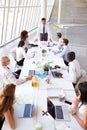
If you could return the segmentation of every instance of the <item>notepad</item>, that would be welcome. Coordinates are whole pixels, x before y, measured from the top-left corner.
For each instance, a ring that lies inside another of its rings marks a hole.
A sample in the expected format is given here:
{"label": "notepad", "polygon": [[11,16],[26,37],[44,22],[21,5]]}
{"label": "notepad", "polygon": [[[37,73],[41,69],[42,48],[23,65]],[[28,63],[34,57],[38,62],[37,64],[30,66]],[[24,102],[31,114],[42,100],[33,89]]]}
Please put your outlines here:
{"label": "notepad", "polygon": [[46,77],[46,75],[42,74],[37,74],[38,77],[42,79]]}

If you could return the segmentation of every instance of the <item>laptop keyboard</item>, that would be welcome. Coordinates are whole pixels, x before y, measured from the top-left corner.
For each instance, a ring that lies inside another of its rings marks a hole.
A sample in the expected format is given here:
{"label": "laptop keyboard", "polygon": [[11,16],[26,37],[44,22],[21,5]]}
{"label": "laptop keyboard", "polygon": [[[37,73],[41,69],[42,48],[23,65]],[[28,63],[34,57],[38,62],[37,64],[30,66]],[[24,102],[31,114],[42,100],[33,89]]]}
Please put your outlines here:
{"label": "laptop keyboard", "polygon": [[24,113],[24,117],[31,117],[31,104],[26,104],[25,106]]}
{"label": "laptop keyboard", "polygon": [[57,74],[57,72],[55,71],[51,71],[53,76],[54,77],[58,77]]}
{"label": "laptop keyboard", "polygon": [[55,106],[56,111],[55,109],[56,117],[56,119],[64,119],[63,114],[62,107],[60,106]]}
{"label": "laptop keyboard", "polygon": [[62,107],[64,114],[64,119],[68,121],[70,120],[70,117],[69,112],[66,106],[64,106]]}

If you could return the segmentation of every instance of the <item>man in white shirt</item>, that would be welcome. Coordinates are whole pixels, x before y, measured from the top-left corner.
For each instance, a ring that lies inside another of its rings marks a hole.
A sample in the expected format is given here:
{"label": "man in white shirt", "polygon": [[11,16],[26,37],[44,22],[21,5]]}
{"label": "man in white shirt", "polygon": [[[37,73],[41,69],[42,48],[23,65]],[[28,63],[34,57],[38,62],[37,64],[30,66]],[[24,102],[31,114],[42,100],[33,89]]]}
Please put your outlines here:
{"label": "man in white shirt", "polygon": [[0,58],[0,74],[2,78],[5,83],[5,84],[14,83],[12,84],[18,85],[23,83],[27,81],[32,79],[32,76],[29,76],[24,79],[17,79],[15,75],[16,75],[16,74],[12,72],[10,68],[8,66],[10,61],[8,57],[6,56],[4,56]]}
{"label": "man in white shirt", "polygon": [[46,18],[42,18],[41,21],[41,23],[38,27],[38,33],[37,31],[38,38],[35,39],[35,41],[39,41],[37,40],[40,39],[40,41],[49,41],[47,40],[52,41],[51,38],[50,34],[50,30],[49,26],[46,22]]}
{"label": "man in white shirt", "polygon": [[[75,86],[80,77],[81,77],[81,69],[80,69],[80,64],[79,63],[78,60],[75,59],[76,57],[74,52],[70,52],[67,54],[67,59],[69,61],[69,66],[65,68],[64,69],[68,69],[69,75],[68,77],[65,77],[66,80],[71,81],[73,84]],[[57,66],[56,64],[55,68],[60,68],[60,66]],[[63,69],[63,67],[61,67]]]}
{"label": "man in white shirt", "polygon": [[75,85],[81,76],[81,72],[80,65],[78,61],[78,60],[75,59],[76,57],[74,52],[70,52],[67,54],[67,58],[69,62],[69,74],[70,78],[69,78],[72,82],[74,86],[75,86]]}
{"label": "man in white shirt", "polygon": [[58,56],[63,58],[65,64],[68,65],[67,55],[69,51],[70,53],[69,45],[68,47],[69,40],[65,38],[63,38],[63,40],[61,42],[61,49],[57,51],[53,51],[53,52],[56,56],[57,53]]}

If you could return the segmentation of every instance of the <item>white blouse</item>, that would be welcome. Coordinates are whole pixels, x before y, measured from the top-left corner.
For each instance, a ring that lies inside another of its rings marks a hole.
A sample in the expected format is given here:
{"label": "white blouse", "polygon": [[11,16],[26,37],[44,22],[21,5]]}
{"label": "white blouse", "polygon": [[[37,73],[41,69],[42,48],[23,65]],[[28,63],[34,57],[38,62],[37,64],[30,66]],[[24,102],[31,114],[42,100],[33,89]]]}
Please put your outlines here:
{"label": "white blouse", "polygon": [[[12,49],[11,52],[11,53],[15,60],[19,62],[21,60],[26,57],[27,58],[29,59],[32,58],[34,53],[33,54],[30,50],[30,53],[26,53],[25,50],[25,46],[23,47],[17,47]],[[28,50],[28,52],[29,52],[29,51]]]}

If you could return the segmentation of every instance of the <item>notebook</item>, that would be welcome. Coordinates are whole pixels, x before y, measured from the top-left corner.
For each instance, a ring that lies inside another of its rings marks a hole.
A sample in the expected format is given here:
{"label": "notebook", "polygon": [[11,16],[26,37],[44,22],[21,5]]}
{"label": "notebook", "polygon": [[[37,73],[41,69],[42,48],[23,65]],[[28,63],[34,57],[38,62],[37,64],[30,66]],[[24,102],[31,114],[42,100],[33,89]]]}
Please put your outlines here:
{"label": "notebook", "polygon": [[70,117],[68,109],[66,105],[58,104],[60,105],[54,105],[51,100],[48,99],[47,102],[47,110],[48,112],[54,119],[60,121],[58,120],[63,121],[70,121]]}
{"label": "notebook", "polygon": [[33,113],[34,107],[34,105],[32,104],[20,104],[20,107],[18,115],[19,118],[31,118]]}

